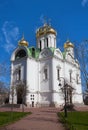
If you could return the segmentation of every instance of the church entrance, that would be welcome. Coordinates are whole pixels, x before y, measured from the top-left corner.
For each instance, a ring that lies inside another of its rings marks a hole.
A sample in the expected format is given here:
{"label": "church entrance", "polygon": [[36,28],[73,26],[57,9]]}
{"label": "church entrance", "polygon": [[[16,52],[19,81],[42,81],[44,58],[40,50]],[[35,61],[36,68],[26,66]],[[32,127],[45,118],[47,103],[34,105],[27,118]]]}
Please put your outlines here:
{"label": "church entrance", "polygon": [[17,104],[22,104],[22,96],[20,92],[18,90],[17,92]]}
{"label": "church entrance", "polygon": [[23,96],[22,97],[23,93],[23,89],[20,87],[18,87],[17,90],[17,104],[22,104]]}
{"label": "church entrance", "polygon": [[32,101],[32,107],[34,107],[34,101]]}

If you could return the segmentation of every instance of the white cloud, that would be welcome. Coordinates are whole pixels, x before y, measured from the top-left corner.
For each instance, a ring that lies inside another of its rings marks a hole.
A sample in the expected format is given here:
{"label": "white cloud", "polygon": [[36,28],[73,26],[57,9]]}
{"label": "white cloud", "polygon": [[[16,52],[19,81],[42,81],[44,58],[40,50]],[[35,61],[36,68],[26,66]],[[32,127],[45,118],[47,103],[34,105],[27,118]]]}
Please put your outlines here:
{"label": "white cloud", "polygon": [[10,43],[11,44],[6,44],[4,47],[5,50],[9,53],[11,53],[9,52],[15,48],[15,45],[14,45]]}
{"label": "white cloud", "polygon": [[83,7],[85,7],[88,2],[88,0],[82,0],[81,4],[82,4]]}
{"label": "white cloud", "polygon": [[[14,49],[16,45],[14,44],[17,43],[17,40],[19,36],[19,28],[13,23],[15,22],[11,22],[5,21],[3,25],[2,30],[3,38],[2,39],[4,40],[2,40],[4,44],[3,44],[4,49],[8,52],[9,52]],[[4,43],[4,42],[5,42],[6,43]]]}

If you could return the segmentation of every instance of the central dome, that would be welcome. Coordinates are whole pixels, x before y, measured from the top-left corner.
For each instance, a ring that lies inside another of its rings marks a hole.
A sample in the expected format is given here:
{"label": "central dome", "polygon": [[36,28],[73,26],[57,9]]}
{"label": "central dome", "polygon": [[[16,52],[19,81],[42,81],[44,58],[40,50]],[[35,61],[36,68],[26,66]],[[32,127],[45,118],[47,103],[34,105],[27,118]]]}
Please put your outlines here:
{"label": "central dome", "polygon": [[48,24],[44,24],[44,26],[39,28],[36,33],[36,36],[37,38],[43,35],[52,33],[52,34],[56,35],[57,34],[55,30],[49,25]]}

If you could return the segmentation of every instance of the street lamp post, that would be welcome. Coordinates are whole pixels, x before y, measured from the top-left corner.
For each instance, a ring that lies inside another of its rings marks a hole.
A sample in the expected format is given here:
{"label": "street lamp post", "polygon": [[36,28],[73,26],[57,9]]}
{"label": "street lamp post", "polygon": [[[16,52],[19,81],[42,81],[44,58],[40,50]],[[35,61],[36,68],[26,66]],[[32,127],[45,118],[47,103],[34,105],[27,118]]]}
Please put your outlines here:
{"label": "street lamp post", "polygon": [[[65,83],[65,79],[63,77],[59,77],[62,78],[64,81],[63,89],[64,91],[64,99],[65,103],[64,108],[64,116],[67,117],[67,104],[66,100],[67,96],[67,84]],[[59,87],[60,86],[63,84],[59,83]]]}

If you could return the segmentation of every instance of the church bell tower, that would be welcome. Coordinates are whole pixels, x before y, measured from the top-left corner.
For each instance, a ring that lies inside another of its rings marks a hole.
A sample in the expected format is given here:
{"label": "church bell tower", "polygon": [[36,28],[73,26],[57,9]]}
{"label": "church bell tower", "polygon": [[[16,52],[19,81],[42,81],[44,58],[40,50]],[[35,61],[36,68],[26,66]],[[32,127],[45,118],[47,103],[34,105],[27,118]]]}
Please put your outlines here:
{"label": "church bell tower", "polygon": [[74,45],[75,44],[71,43],[68,39],[64,45],[64,48],[66,52],[68,52],[74,59]]}
{"label": "church bell tower", "polygon": [[46,24],[44,24],[42,28],[41,26],[38,30],[37,28],[36,34],[37,44],[37,48],[41,49],[40,50],[40,51],[44,49],[45,48],[50,48],[51,47],[56,48],[56,37],[57,33],[56,32],[50,25]]}

